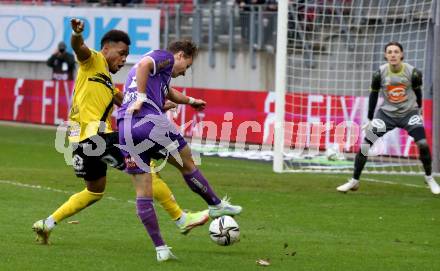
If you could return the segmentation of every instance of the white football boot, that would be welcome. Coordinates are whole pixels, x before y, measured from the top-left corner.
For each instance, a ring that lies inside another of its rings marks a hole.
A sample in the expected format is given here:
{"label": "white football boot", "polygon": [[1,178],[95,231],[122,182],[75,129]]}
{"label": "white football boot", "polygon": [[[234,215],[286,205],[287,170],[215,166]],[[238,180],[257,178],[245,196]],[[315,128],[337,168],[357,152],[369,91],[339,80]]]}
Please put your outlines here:
{"label": "white football boot", "polygon": [[432,193],[436,195],[440,194],[440,187],[433,177],[431,176],[425,176],[425,182],[429,187]]}
{"label": "white football boot", "polygon": [[170,260],[177,260],[177,258],[171,251],[171,247],[169,247],[165,245],[157,247],[156,248],[157,256],[157,260],[158,262],[162,262]]}
{"label": "white football boot", "polygon": [[208,206],[209,210],[209,216],[214,219],[221,216],[226,215],[232,216],[240,214],[242,210],[242,207],[238,205],[232,205],[229,200],[230,199],[226,196],[222,199],[220,204],[214,206],[210,205]]}
{"label": "white football boot", "polygon": [[344,184],[337,187],[337,191],[345,193],[351,190],[351,191],[355,191],[359,189],[359,181],[355,179],[351,178],[349,181]]}

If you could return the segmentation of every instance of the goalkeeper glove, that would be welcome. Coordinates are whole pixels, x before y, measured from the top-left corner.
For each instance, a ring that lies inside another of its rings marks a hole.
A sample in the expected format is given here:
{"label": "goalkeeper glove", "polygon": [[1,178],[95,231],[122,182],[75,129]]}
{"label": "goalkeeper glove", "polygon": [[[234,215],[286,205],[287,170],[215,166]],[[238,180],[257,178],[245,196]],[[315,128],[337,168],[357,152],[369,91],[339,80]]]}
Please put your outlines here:
{"label": "goalkeeper glove", "polygon": [[362,125],[362,130],[365,131],[369,130],[371,125],[371,120],[368,120],[367,122]]}

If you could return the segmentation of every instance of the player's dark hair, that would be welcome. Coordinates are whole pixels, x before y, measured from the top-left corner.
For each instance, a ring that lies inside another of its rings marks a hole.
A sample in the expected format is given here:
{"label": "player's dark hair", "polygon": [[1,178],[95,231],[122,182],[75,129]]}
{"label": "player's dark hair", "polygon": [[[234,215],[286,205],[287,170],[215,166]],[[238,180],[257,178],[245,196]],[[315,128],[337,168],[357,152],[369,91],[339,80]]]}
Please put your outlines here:
{"label": "player's dark hair", "polygon": [[[388,47],[391,46],[395,46],[399,47],[402,53],[404,52],[402,44],[396,41],[392,41],[388,43],[387,43],[384,48],[384,52],[386,53]],[[403,56],[401,60],[405,59],[404,58]]]}
{"label": "player's dark hair", "polygon": [[104,45],[110,42],[120,42],[120,41],[124,43],[128,46],[131,44],[130,38],[126,32],[119,30],[110,30],[102,37],[101,42],[101,50],[104,46]]}
{"label": "player's dark hair", "polygon": [[184,53],[185,58],[193,58],[193,59],[197,56],[198,52],[198,48],[196,44],[193,41],[189,40],[180,40],[182,41],[177,41],[170,43],[167,50],[175,54],[181,51]]}

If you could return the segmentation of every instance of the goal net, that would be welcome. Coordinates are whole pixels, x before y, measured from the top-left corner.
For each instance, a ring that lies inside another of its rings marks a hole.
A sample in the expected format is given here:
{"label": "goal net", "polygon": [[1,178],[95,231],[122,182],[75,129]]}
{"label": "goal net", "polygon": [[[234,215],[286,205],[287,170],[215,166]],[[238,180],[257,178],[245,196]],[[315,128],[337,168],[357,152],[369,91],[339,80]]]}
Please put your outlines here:
{"label": "goal net", "polygon": [[[276,84],[276,116],[274,168],[276,172],[296,171],[327,172],[352,172],[354,155],[359,149],[365,135],[361,127],[367,121],[368,101],[372,74],[384,61],[384,45],[391,41],[398,41],[403,45],[405,61],[421,70],[424,75],[424,122],[429,142],[431,146],[432,138],[431,66],[432,52],[432,23],[433,0],[311,0],[297,1],[279,0]],[[418,158],[418,150],[412,138],[403,129],[394,129],[376,142],[369,154],[369,159],[364,172],[416,174],[424,172]]]}

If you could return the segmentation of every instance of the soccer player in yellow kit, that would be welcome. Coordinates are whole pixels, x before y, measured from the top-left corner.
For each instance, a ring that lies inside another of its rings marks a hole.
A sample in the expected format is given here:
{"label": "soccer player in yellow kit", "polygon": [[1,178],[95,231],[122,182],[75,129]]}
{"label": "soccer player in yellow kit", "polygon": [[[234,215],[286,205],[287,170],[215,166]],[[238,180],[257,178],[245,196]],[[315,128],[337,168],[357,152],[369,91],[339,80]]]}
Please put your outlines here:
{"label": "soccer player in yellow kit", "polygon": [[[101,51],[96,51],[88,48],[84,43],[82,32],[84,28],[84,22],[78,19],[71,19],[71,25],[72,29],[71,44],[79,63],[79,68],[76,80],[72,106],[69,116],[70,125],[69,130],[69,140],[74,148],[72,161],[76,175],[84,179],[86,187],[84,190],[73,195],[62,205],[48,217],[34,223],[32,229],[37,233],[37,241],[43,244],[48,244],[49,236],[56,224],[98,201],[103,197],[106,184],[106,176],[107,164],[122,171],[125,167],[124,159],[120,151],[114,144],[118,144],[118,133],[111,130],[111,114],[114,104],[120,105],[124,97],[114,85],[110,73],[117,73],[124,65],[129,52],[130,39],[125,32],[118,30],[112,30],[106,33],[101,40]],[[207,210],[194,213],[187,213],[182,210],[175,200],[171,191],[157,173],[153,173],[153,198],[159,202],[175,222],[181,233],[186,234],[194,227],[205,224],[209,218]]]}

